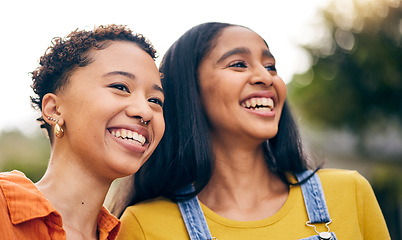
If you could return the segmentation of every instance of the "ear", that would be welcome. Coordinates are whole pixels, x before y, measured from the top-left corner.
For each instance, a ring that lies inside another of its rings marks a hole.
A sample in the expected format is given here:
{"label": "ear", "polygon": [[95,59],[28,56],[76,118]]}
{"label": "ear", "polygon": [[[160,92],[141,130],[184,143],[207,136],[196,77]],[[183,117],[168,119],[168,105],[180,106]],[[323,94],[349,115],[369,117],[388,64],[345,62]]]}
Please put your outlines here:
{"label": "ear", "polygon": [[43,118],[48,124],[53,125],[57,122],[61,127],[64,123],[64,119],[61,117],[61,113],[58,110],[58,102],[60,101],[56,95],[52,93],[48,93],[43,97],[42,102],[42,114]]}

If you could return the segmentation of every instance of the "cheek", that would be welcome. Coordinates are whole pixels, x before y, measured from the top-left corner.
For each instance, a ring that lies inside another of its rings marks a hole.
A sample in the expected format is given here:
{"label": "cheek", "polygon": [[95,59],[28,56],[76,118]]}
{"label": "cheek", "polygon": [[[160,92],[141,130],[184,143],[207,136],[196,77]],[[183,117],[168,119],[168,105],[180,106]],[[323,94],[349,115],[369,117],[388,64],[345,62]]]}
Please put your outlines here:
{"label": "cheek", "polygon": [[207,116],[207,118],[211,120],[211,116],[212,118],[215,116],[219,115],[220,109],[222,108],[221,103],[221,98],[215,89],[209,89],[211,90],[206,89],[203,91],[204,93],[200,95],[201,99],[202,107],[204,111]]}
{"label": "cheek", "polygon": [[210,78],[207,80],[205,80],[200,83],[200,97],[202,105],[207,114],[213,109],[217,102],[216,94],[217,96],[218,94],[219,84],[217,84]]}
{"label": "cheek", "polygon": [[163,135],[164,135],[165,129],[165,123],[163,117],[162,118],[161,122],[160,120],[159,131],[159,139],[160,141]]}
{"label": "cheek", "polygon": [[232,79],[222,74],[212,74],[208,75],[204,75],[200,80],[200,96],[204,106],[211,106],[216,105],[220,102],[224,101],[225,98],[227,98],[236,91],[235,87],[231,81]]}
{"label": "cheek", "polygon": [[280,78],[276,80],[278,81],[274,81],[274,86],[277,92],[277,93],[281,104],[282,106],[286,98],[287,94],[287,87],[283,80]]}
{"label": "cheek", "polygon": [[207,100],[209,98],[215,95],[217,90],[219,87],[219,82],[215,81],[214,80],[210,78],[211,79],[205,80],[200,82],[200,93],[201,99]]}
{"label": "cheek", "polygon": [[278,81],[276,81],[275,87],[277,90],[280,97],[283,98],[283,102],[286,97],[287,93],[287,87],[284,81],[280,78],[279,77]]}
{"label": "cheek", "polygon": [[280,118],[282,116],[282,112],[284,104],[286,99],[287,93],[287,88],[285,83],[281,80],[277,85],[276,87],[279,99],[279,115],[278,122]]}
{"label": "cheek", "polygon": [[164,134],[165,128],[165,123],[162,112],[160,115],[159,112],[155,118],[155,128],[154,126],[156,140],[159,142]]}

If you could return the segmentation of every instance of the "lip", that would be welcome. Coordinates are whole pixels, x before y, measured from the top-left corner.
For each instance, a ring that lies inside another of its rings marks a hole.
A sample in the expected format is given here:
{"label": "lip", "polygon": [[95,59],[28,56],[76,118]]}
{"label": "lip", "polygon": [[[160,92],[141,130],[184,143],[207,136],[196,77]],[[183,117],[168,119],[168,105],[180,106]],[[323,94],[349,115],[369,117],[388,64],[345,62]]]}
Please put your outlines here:
{"label": "lip", "polygon": [[[259,92],[254,92],[248,95],[243,99],[239,102],[240,107],[250,113],[263,117],[275,117],[276,114],[275,111],[277,103],[278,102],[277,97],[275,93],[271,91],[257,91]],[[252,98],[269,98],[273,99],[274,103],[274,107],[272,110],[272,111],[267,112],[257,111],[255,110],[242,107],[241,104],[245,101]]]}
{"label": "lip", "polygon": [[[150,143],[149,134],[148,130],[138,125],[128,125],[124,124],[126,125],[119,125],[107,127],[107,134],[116,142],[130,152],[137,153],[143,154],[145,151],[148,147]],[[112,133],[111,133],[113,129],[126,129],[131,131],[136,132],[142,135],[146,138],[146,143],[142,146],[133,142],[129,142],[129,141],[118,138],[112,135]]]}

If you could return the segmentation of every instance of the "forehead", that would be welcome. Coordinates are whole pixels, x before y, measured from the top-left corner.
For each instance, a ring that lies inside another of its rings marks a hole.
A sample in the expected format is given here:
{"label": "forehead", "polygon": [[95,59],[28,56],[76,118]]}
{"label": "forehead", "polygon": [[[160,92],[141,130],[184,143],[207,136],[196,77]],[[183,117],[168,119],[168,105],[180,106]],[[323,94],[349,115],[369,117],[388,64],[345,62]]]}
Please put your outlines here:
{"label": "forehead", "polygon": [[[109,77],[116,76],[130,76],[138,82],[154,84],[160,85],[160,81],[159,72],[152,57],[136,44],[131,42],[121,41],[113,41],[105,48],[98,50],[97,49],[91,50],[90,54],[91,62],[86,66],[75,69],[70,78],[71,82],[74,79],[88,79],[88,81],[78,81],[82,84],[88,84],[96,82],[100,79],[106,79],[105,76]],[[125,73],[123,74],[110,74],[112,73]]]}
{"label": "forehead", "polygon": [[152,58],[142,49],[136,44],[131,42],[125,41],[109,41],[104,49],[92,49],[90,53],[91,53],[95,61],[101,62],[103,61],[116,64],[116,65],[120,65],[125,64],[129,65],[131,63],[125,60],[131,59],[135,61]]}
{"label": "forehead", "polygon": [[224,29],[223,30],[216,40],[216,45],[212,51],[227,51],[228,49],[232,49],[238,47],[245,47],[251,49],[255,48],[259,50],[264,49],[269,49],[265,42],[258,34],[251,30],[243,27],[237,26],[231,26]]}
{"label": "forehead", "polygon": [[113,41],[105,48],[101,50],[93,50],[92,54],[93,58],[93,62],[88,66],[93,68],[98,67],[97,71],[102,72],[109,72],[120,71],[132,73],[137,76],[144,74],[150,75],[148,74],[155,75],[159,80],[159,73],[155,63],[151,56],[135,43],[124,41]]}

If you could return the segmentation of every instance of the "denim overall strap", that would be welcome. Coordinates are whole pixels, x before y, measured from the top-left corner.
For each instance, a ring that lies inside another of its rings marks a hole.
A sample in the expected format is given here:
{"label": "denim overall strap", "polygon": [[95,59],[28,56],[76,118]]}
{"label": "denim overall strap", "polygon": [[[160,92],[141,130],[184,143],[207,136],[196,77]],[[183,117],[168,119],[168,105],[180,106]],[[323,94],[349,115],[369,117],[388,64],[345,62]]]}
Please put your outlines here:
{"label": "denim overall strap", "polygon": [[[319,235],[316,235],[311,237],[300,239],[301,240],[322,240]],[[337,240],[337,239],[334,233],[332,232],[331,231],[331,236],[332,236],[331,240]]]}
{"label": "denim overall strap", "polygon": [[[319,176],[315,173],[308,181],[300,185],[309,219],[311,224],[320,223],[326,223],[331,221],[327,207],[324,194]],[[297,180],[302,181],[313,173],[310,169],[299,174],[296,174]]]}
{"label": "denim overall strap", "polygon": [[[300,185],[309,219],[311,224],[320,223],[327,223],[331,221],[326,204],[321,182],[317,174],[314,174],[311,178],[304,183]],[[208,228],[208,226],[197,197],[197,196],[184,201],[177,202],[191,240],[209,240],[213,239]],[[296,175],[297,179],[301,181],[309,176],[313,173],[310,169],[306,171]],[[188,193],[194,190],[193,185],[189,185],[177,192],[183,194]],[[318,235],[307,237],[300,240],[317,240],[328,239],[326,238],[322,238]],[[331,240],[335,240],[337,239],[334,233],[330,231]]]}
{"label": "denim overall strap", "polygon": [[[306,182],[300,185],[302,192],[310,224],[323,223],[327,224],[328,231],[333,237],[329,239],[335,240],[337,239],[334,233],[329,231],[328,224],[332,222],[330,218],[329,212],[326,203],[323,189],[321,183],[320,179],[317,173],[314,173]],[[310,176],[314,172],[310,170],[303,171],[305,172],[295,174],[299,182],[300,182]],[[312,240],[316,239],[318,240],[323,239],[318,235],[302,239],[303,240]],[[311,225],[307,225],[315,228],[314,229],[316,232],[315,226]]]}
{"label": "denim overall strap", "polygon": [[[211,240],[212,238],[211,234],[208,227],[206,220],[203,213],[197,196],[192,197],[194,198],[178,202],[178,205],[189,235],[191,240]],[[177,193],[182,193],[182,194],[191,192],[195,189],[191,184],[183,188]]]}

